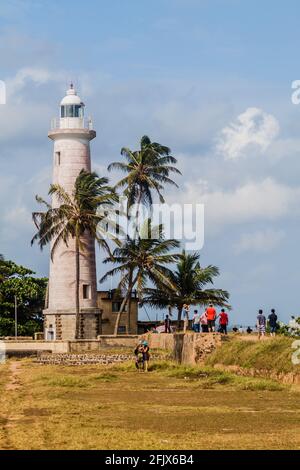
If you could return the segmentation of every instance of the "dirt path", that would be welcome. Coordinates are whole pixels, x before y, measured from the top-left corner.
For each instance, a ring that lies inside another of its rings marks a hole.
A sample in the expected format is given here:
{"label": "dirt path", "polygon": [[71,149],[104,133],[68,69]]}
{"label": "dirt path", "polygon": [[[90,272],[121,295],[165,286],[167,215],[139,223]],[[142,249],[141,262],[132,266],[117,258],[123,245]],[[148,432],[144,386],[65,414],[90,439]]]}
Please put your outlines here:
{"label": "dirt path", "polygon": [[12,391],[16,390],[20,387],[19,374],[20,376],[21,367],[21,363],[16,361],[14,361],[10,363],[9,371],[10,373],[10,377],[8,382],[6,385],[5,390],[8,391]]}
{"label": "dirt path", "polygon": [[14,422],[18,421],[19,417],[14,410],[15,392],[19,390],[21,386],[20,375],[22,367],[22,363],[18,361],[13,361],[9,363],[9,377],[4,390],[5,390],[4,396],[5,400],[5,407],[3,407],[3,412],[1,421],[3,426],[1,431],[2,439],[0,444],[0,448],[4,450],[6,449],[13,450],[14,448],[10,442],[9,433],[9,428],[13,426]]}

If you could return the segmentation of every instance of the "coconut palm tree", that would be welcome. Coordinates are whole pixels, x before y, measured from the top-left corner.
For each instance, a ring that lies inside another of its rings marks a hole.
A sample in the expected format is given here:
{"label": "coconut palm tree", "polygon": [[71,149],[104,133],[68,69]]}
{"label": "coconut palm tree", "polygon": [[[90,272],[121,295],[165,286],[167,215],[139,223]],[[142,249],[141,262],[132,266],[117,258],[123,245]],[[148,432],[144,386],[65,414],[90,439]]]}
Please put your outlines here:
{"label": "coconut palm tree", "polygon": [[153,202],[153,192],[158,194],[160,202],[164,203],[163,191],[165,183],[178,187],[176,183],[169,177],[170,173],[182,174],[175,166],[177,162],[176,158],[170,155],[171,150],[167,147],[155,142],[152,142],[148,136],[143,136],[140,142],[140,149],[137,151],[133,151],[128,148],[121,148],[121,155],[125,157],[126,162],[117,162],[111,163],[108,167],[109,171],[116,169],[128,174],[115,185],[115,189],[124,188],[124,194],[127,198],[127,209],[129,214],[131,207],[136,204],[136,225],[138,228],[139,222],[139,213],[141,204],[151,207]]}
{"label": "coconut palm tree", "polygon": [[102,227],[101,222],[106,221],[108,212],[115,199],[115,195],[112,189],[108,185],[108,179],[104,177],[100,178],[96,173],[92,173],[82,170],[76,179],[73,192],[70,195],[63,187],[58,184],[53,184],[50,186],[49,195],[55,196],[60,206],[52,208],[48,203],[38,196],[36,197],[37,201],[45,206],[46,211],[33,213],[33,220],[38,230],[31,242],[32,245],[36,240],[42,250],[47,244],[51,243],[51,258],[53,259],[54,254],[59,244],[63,243],[67,246],[71,239],[75,240],[75,286],[76,291],[75,295],[76,309],[76,328],[75,337],[79,337],[80,312],[79,297],[80,271],[80,253],[85,251],[85,236],[88,234],[108,250],[109,248],[105,240],[106,230]]}
{"label": "coconut palm tree", "polygon": [[5,262],[4,257],[1,253],[0,256],[0,283],[1,283],[5,280],[7,271],[7,267]]}
{"label": "coconut palm tree", "polygon": [[217,305],[229,307],[228,303],[229,293],[224,290],[212,288],[204,288],[209,284],[213,284],[214,280],[219,274],[219,269],[215,266],[210,265],[202,268],[199,261],[201,255],[197,252],[190,254],[183,251],[178,260],[175,270],[171,270],[169,280],[174,288],[169,289],[166,284],[157,284],[155,289],[147,287],[144,291],[144,296],[142,303],[148,304],[157,308],[165,308],[169,306],[177,308],[178,312],[178,322],[180,322],[184,305],[194,305],[199,304],[204,306],[211,302]]}
{"label": "coconut palm tree", "polygon": [[117,336],[122,313],[129,303],[132,295],[132,291],[136,289],[139,298],[141,299],[146,285],[149,281],[154,284],[165,286],[171,291],[173,287],[171,280],[171,272],[167,265],[176,261],[180,255],[170,253],[170,250],[179,247],[179,242],[175,240],[165,240],[163,232],[163,226],[161,225],[151,228],[151,223],[149,218],[144,223],[138,237],[132,239],[128,236],[122,245],[115,249],[112,256],[107,257],[103,262],[116,264],[117,266],[109,271],[101,278],[100,282],[104,282],[107,278],[121,273],[122,278],[118,289],[127,291],[121,304],[116,320],[114,334]]}

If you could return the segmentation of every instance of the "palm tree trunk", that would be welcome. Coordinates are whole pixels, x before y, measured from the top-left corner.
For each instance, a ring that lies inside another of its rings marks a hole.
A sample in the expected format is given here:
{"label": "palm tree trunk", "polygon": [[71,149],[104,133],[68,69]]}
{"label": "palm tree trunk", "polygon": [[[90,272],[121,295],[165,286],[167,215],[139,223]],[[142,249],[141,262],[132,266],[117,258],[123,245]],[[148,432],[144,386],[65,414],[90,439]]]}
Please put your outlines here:
{"label": "palm tree trunk", "polygon": [[128,285],[128,290],[126,295],[121,304],[116,320],[114,331],[114,336],[117,336],[121,318],[121,316],[125,308],[128,301],[132,294],[132,291],[137,279],[137,275],[134,280]]}
{"label": "palm tree trunk", "polygon": [[184,320],[184,333],[186,333],[187,328],[188,330],[189,320],[189,312],[187,308]]}
{"label": "palm tree trunk", "polygon": [[80,339],[80,299],[79,301],[80,293],[80,257],[79,242],[76,236],[75,241],[75,252],[76,266],[75,273],[76,277],[75,284],[75,298],[76,316],[75,337],[75,339]]}
{"label": "palm tree trunk", "polygon": [[184,306],[180,305],[176,308],[178,308],[178,320],[177,318],[178,324],[178,328],[180,328],[181,318],[182,320],[182,313],[183,307]]}
{"label": "palm tree trunk", "polygon": [[141,200],[142,196],[142,192],[140,191],[138,196],[137,203],[136,216],[135,214],[136,220],[136,226],[135,231],[137,236],[139,233],[139,216]]}
{"label": "palm tree trunk", "polygon": [[[127,324],[127,334],[130,334],[131,326],[131,314],[132,296],[132,292],[131,294],[128,301],[128,307]],[[129,284],[133,283],[132,282],[133,273],[134,272],[130,271],[129,276]]]}

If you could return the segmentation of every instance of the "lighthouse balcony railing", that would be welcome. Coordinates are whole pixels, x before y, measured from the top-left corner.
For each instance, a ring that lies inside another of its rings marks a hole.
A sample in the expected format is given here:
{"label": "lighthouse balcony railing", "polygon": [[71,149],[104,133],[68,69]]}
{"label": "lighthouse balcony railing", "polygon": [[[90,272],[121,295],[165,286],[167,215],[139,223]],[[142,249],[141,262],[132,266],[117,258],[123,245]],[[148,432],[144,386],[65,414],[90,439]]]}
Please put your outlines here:
{"label": "lighthouse balcony railing", "polygon": [[53,118],[51,121],[51,130],[66,129],[82,129],[93,130],[93,123],[91,118],[86,119],[84,118],[75,118],[69,117],[71,118]]}

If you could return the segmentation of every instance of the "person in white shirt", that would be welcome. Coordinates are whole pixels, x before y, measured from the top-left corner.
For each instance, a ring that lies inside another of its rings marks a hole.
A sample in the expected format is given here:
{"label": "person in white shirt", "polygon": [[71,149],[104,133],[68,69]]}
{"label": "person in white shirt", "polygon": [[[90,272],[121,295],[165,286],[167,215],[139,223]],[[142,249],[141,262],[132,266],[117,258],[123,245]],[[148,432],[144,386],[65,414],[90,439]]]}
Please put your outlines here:
{"label": "person in white shirt", "polygon": [[198,310],[194,310],[193,321],[193,328],[194,332],[199,333],[200,331],[200,313],[199,315]]}

